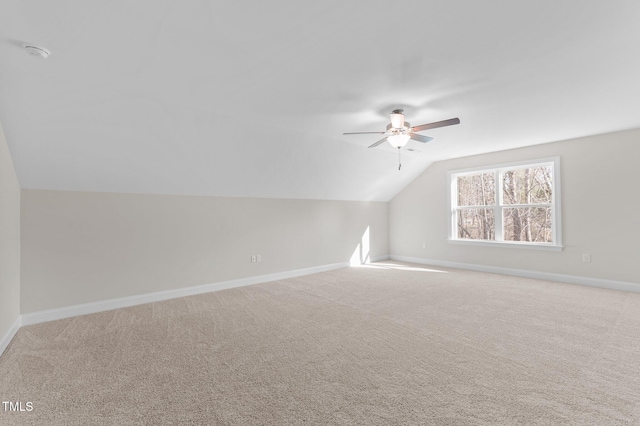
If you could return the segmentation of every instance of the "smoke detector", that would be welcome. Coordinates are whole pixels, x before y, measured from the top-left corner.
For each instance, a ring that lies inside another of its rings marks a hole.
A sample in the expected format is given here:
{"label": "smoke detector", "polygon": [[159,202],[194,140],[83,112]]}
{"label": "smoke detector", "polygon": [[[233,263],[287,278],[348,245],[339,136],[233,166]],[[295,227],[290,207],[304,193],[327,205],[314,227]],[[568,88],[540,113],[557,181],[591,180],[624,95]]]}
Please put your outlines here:
{"label": "smoke detector", "polygon": [[50,52],[50,51],[42,47],[34,46],[35,45],[24,44],[26,45],[22,45],[29,55],[40,58],[41,59],[45,59],[49,56]]}

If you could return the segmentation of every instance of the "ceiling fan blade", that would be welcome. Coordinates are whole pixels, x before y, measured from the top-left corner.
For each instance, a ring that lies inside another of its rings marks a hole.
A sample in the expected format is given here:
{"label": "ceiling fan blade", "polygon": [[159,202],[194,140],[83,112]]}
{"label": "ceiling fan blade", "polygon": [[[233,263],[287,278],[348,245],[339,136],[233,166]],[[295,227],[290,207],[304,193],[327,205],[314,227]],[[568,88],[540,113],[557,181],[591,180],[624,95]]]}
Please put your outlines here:
{"label": "ceiling fan blade", "polygon": [[419,142],[426,143],[434,139],[428,136],[425,136],[414,133],[410,133],[410,138]]}
{"label": "ceiling fan blade", "polygon": [[383,134],[386,132],[352,132],[348,133],[343,133],[343,135],[363,134]]}
{"label": "ceiling fan blade", "polygon": [[367,148],[373,148],[378,146],[383,143],[388,139],[386,137],[374,143]]}
{"label": "ceiling fan blade", "polygon": [[414,132],[442,127],[459,124],[460,122],[459,118],[452,118],[454,119],[450,119],[432,123],[416,126],[411,129],[413,133]]}

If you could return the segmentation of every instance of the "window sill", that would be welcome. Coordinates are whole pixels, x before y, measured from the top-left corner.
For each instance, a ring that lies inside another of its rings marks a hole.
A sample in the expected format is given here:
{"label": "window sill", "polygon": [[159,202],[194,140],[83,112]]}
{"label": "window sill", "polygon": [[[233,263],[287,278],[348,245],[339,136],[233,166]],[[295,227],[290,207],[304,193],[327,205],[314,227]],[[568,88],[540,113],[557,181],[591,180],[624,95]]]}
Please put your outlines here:
{"label": "window sill", "polygon": [[491,247],[513,249],[511,248],[520,249],[526,249],[548,251],[562,251],[564,247],[560,245],[537,243],[515,242],[510,242],[488,241],[453,239],[448,239],[448,243],[455,244]]}

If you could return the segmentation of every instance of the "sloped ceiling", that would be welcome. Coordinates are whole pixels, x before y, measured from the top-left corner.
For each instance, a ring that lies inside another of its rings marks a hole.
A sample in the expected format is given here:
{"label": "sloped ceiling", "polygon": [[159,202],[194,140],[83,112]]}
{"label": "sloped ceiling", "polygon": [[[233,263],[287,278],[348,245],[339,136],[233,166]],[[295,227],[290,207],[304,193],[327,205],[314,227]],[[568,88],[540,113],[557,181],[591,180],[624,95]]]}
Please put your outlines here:
{"label": "sloped ceiling", "polygon": [[[0,5],[0,115],[22,188],[144,193],[388,201],[434,161],[600,133],[640,127],[640,4],[637,0],[608,2],[586,1],[267,1],[144,0],[128,1],[67,1],[1,0]],[[404,107],[407,120],[415,125],[459,116],[461,125],[425,132],[435,138],[430,144],[410,143],[416,152],[403,152],[403,169],[399,171],[397,153],[389,146],[367,149],[376,136],[341,136],[346,131],[382,130],[389,121],[388,112],[397,107]],[[53,51],[47,60],[39,60],[24,53],[22,43],[41,45]]]}

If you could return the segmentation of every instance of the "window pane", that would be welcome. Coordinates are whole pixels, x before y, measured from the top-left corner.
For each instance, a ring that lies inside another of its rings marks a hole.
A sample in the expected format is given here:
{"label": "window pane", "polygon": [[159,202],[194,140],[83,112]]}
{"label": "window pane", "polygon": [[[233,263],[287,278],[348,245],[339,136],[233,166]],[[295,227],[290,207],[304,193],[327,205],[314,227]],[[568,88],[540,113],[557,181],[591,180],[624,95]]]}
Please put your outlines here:
{"label": "window pane", "polygon": [[534,207],[532,208],[503,208],[504,241],[518,241],[552,243],[551,216],[551,207]]}
{"label": "window pane", "polygon": [[496,205],[495,194],[495,179],[493,173],[482,173],[478,174],[461,176],[457,176],[458,198],[458,206],[477,206]]}
{"label": "window pane", "polygon": [[539,204],[552,203],[552,189],[553,169],[551,165],[544,166],[511,170],[506,171],[502,173],[503,187],[503,204]]}
{"label": "window pane", "polygon": [[487,209],[481,208],[479,209],[457,209],[458,233],[458,238],[466,239],[495,240],[495,224],[494,209]]}

